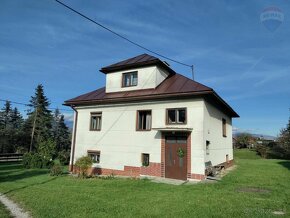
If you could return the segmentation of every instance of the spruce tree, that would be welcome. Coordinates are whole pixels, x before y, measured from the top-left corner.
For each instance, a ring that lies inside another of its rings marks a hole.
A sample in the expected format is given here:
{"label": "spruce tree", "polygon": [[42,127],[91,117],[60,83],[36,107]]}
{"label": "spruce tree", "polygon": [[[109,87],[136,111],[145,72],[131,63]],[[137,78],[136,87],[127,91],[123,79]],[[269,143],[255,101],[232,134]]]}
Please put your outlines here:
{"label": "spruce tree", "polygon": [[0,115],[0,152],[3,153],[10,153],[14,152],[18,150],[18,147],[22,146],[23,140],[22,127],[23,119],[17,108],[12,109],[11,105],[9,101],[7,101],[4,106],[1,110]]}
{"label": "spruce tree", "polygon": [[29,151],[32,151],[40,142],[48,140],[51,137],[52,119],[51,111],[48,108],[50,104],[47,97],[45,96],[43,87],[40,83],[36,88],[35,91],[35,95],[31,97],[30,104],[29,103],[30,108],[27,121],[30,127],[31,131],[31,138]]}
{"label": "spruce tree", "polygon": [[6,101],[4,106],[1,110],[0,115],[0,127],[1,129],[5,129],[9,128],[9,127],[11,120],[11,115],[12,111],[11,104],[9,101]]}
{"label": "spruce tree", "polygon": [[11,117],[11,105],[9,101],[6,101],[4,107],[1,109],[0,114],[0,152],[3,153],[10,153],[12,150],[13,149],[10,143],[10,134],[9,129]]}
{"label": "spruce tree", "polygon": [[54,113],[53,126],[52,130],[53,134],[53,137],[56,144],[57,151],[67,150],[65,151],[67,151],[70,145],[70,135],[69,130],[65,123],[64,119],[64,115],[61,114],[59,110],[60,109],[56,109]]}

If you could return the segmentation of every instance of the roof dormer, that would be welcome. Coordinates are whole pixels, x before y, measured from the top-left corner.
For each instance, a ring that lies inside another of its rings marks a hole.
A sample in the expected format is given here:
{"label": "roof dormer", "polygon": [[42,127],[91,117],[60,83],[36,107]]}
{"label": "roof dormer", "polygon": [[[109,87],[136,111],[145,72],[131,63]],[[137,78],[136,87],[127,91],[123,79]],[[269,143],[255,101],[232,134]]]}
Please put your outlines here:
{"label": "roof dormer", "polygon": [[155,57],[151,56],[147,54],[143,54],[111,65],[110,65],[99,70],[105,74],[106,74],[106,93],[127,91],[136,90],[149,89],[153,89],[155,88],[170,75],[176,74],[171,68],[170,68],[168,64]]}

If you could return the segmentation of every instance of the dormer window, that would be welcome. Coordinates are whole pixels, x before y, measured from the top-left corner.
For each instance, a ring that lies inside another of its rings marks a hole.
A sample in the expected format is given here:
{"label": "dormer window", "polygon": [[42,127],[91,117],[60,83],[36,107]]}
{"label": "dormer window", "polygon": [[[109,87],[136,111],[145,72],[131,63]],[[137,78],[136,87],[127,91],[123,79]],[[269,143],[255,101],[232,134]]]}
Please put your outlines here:
{"label": "dormer window", "polygon": [[137,71],[135,71],[133,72],[123,73],[122,78],[122,87],[126,87],[137,86],[138,82],[138,76]]}

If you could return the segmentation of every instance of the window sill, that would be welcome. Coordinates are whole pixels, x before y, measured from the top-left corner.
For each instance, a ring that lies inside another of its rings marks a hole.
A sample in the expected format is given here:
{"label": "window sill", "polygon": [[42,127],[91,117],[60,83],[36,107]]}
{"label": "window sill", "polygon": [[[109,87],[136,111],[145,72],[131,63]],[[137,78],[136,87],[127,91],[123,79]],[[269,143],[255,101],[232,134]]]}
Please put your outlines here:
{"label": "window sill", "polygon": [[151,129],[145,130],[140,129],[136,129],[136,131],[141,132],[146,132],[151,131]]}
{"label": "window sill", "polygon": [[129,86],[121,86],[121,88],[124,88],[135,87],[139,85],[131,85]]}

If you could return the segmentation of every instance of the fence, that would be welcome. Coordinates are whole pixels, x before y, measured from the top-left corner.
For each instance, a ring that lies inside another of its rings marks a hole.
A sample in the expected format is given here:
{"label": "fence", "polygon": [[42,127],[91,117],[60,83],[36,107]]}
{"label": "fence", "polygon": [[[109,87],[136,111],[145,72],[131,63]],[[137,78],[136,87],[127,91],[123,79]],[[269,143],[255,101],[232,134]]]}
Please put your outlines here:
{"label": "fence", "polygon": [[5,154],[0,154],[0,162],[7,162],[18,161],[22,161],[23,155],[24,154],[14,153],[3,153]]}

